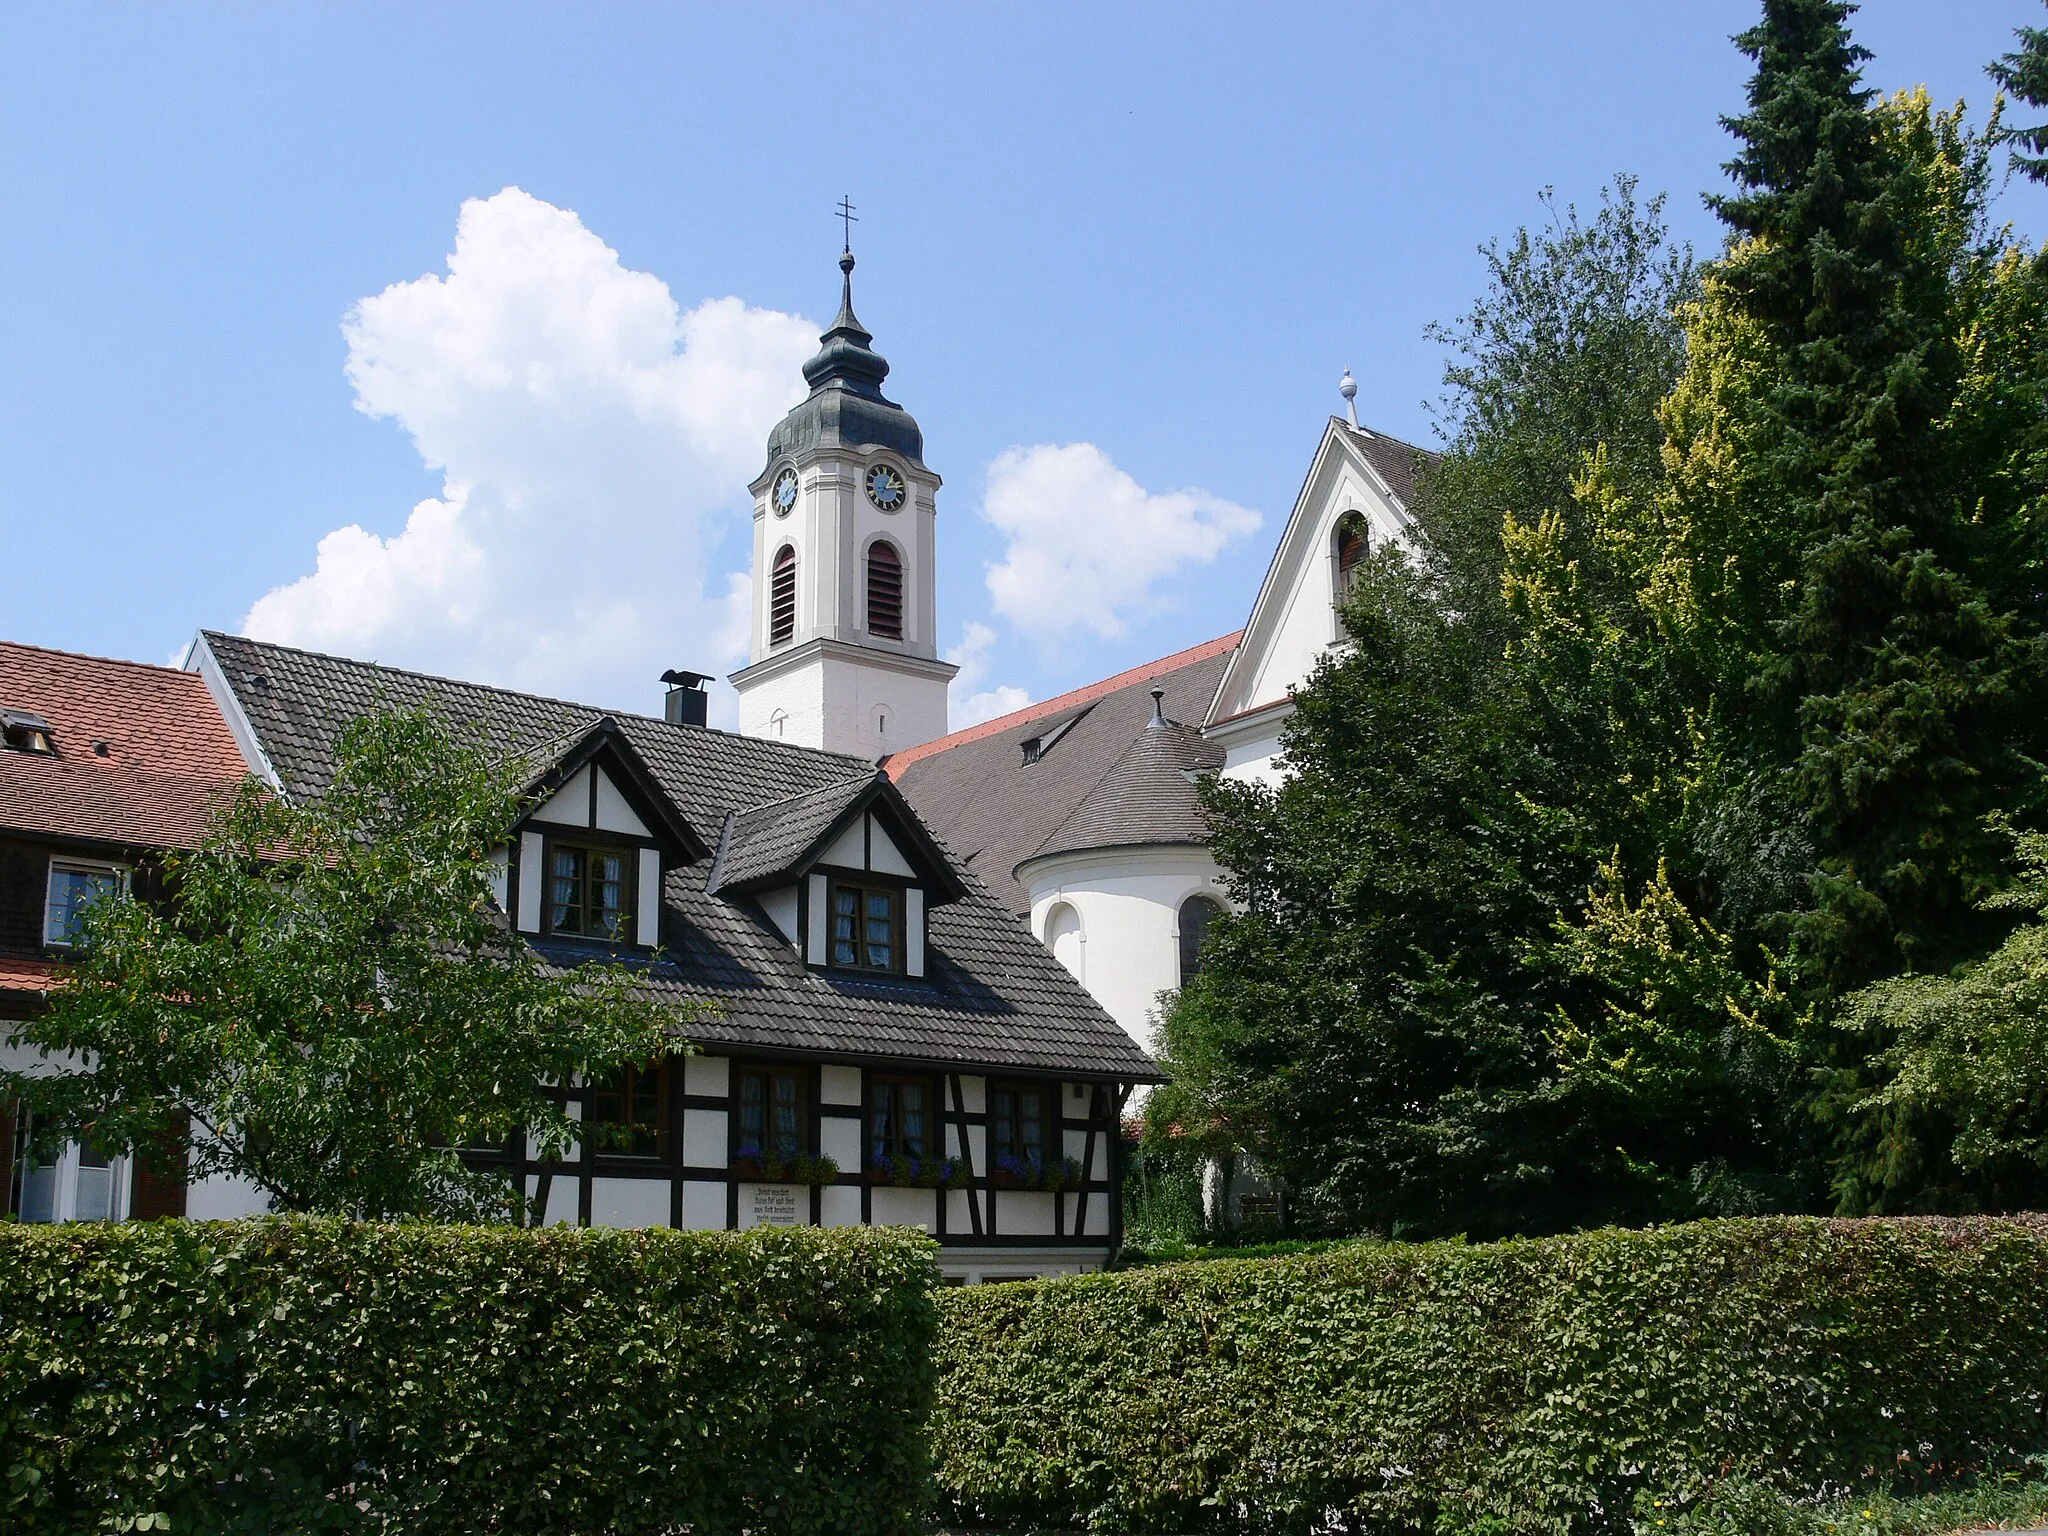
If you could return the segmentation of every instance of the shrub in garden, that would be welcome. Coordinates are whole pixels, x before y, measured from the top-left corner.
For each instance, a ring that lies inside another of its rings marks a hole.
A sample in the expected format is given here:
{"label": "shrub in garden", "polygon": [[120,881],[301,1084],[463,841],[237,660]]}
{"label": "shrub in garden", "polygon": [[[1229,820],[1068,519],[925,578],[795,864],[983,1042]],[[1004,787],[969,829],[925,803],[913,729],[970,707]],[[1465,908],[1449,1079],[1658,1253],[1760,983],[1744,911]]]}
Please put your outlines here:
{"label": "shrub in garden", "polygon": [[942,1296],[933,1463],[949,1514],[964,1521],[1135,1532],[1630,1532],[1643,1494],[1690,1507],[1731,1474],[1785,1495],[1909,1493],[2016,1466],[2048,1441],[2048,1218],[1998,1220],[1731,1220],[1493,1244],[1357,1245],[1295,1257],[1163,1266],[1067,1280],[956,1291]]}
{"label": "shrub in garden", "polygon": [[733,1532],[891,1536],[918,1528],[933,1325],[931,1244],[913,1234],[861,1228],[720,1233],[486,1229],[282,1220],[236,1224],[0,1225],[0,1528],[22,1536],[121,1529],[221,1532],[606,1533]]}

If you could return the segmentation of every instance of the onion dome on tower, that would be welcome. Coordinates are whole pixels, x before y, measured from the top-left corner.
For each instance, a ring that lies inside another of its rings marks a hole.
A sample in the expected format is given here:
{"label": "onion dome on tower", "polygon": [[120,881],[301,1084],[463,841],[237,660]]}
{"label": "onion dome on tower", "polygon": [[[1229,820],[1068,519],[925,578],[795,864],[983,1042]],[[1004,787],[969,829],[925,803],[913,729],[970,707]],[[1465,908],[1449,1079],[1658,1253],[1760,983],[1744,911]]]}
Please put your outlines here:
{"label": "onion dome on tower", "polygon": [[881,387],[890,370],[889,362],[871,348],[873,338],[855,316],[851,295],[851,274],[856,261],[849,249],[838,260],[843,276],[842,304],[830,328],[821,337],[821,348],[802,368],[811,394],[789,412],[771,434],[766,448],[769,462],[823,446],[865,446],[886,448],[922,465],[922,435],[911,414],[882,394]]}

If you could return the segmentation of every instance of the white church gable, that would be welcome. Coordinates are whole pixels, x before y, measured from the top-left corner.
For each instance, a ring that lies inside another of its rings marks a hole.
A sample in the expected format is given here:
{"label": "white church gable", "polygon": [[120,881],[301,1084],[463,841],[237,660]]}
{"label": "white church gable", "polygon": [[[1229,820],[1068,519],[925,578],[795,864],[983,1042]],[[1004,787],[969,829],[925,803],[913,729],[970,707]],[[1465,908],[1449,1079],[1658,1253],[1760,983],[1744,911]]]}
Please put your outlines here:
{"label": "white church gable", "polygon": [[1414,519],[1362,450],[1359,431],[1333,417],[1291,513],[1236,652],[1221,679],[1204,728],[1207,734],[1227,749],[1226,774],[1269,777],[1281,722],[1289,711],[1290,691],[1304,683],[1328,648],[1339,639],[1339,530],[1348,517],[1362,517],[1370,547],[1407,535]]}

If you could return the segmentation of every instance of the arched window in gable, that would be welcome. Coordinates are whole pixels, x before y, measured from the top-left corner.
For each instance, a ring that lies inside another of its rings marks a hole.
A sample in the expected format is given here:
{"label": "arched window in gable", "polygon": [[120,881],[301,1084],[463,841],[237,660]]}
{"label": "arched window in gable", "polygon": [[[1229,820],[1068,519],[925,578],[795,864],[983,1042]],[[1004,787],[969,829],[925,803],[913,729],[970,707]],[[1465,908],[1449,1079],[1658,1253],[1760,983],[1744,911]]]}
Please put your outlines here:
{"label": "arched window in gable", "polygon": [[1183,987],[1198,974],[1201,968],[1200,951],[1212,919],[1223,910],[1219,903],[1207,896],[1195,895],[1181,903],[1178,914],[1179,942],[1179,982]]}
{"label": "arched window in gable", "polygon": [[878,539],[869,546],[867,561],[867,631],[874,636],[895,640],[902,639],[903,617],[903,574],[901,560],[894,546],[883,539]]}
{"label": "arched window in gable", "polygon": [[769,642],[771,646],[786,643],[793,637],[796,619],[797,554],[793,546],[786,545],[776,554],[772,567],[769,606]]}
{"label": "arched window in gable", "polygon": [[1363,516],[1356,512],[1350,512],[1340,519],[1334,534],[1335,586],[1334,599],[1341,605],[1352,596],[1360,567],[1369,549],[1367,525]]}

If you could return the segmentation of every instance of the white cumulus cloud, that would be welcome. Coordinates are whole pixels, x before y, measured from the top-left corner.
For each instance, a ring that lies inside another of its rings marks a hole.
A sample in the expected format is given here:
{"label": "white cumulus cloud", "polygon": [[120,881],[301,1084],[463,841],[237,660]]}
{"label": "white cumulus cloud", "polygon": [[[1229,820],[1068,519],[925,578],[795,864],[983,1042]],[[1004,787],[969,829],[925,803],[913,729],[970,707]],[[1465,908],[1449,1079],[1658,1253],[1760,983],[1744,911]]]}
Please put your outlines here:
{"label": "white cumulus cloud", "polygon": [[997,638],[995,631],[985,624],[970,621],[963,627],[961,643],[945,652],[944,659],[960,668],[948,687],[948,730],[961,730],[1026,707],[1032,700],[1025,690],[1010,684],[983,688],[990,668],[990,652]]}
{"label": "white cumulus cloud", "polygon": [[625,707],[653,708],[663,667],[725,668],[744,656],[748,580],[712,568],[722,536],[742,511],[769,429],[803,393],[800,365],[815,347],[815,324],[722,297],[682,310],[661,278],[631,269],[572,213],[510,187],[462,206],[446,271],[395,284],[355,305],[343,324],[357,409],[398,423],[443,481],[440,495],[415,505],[403,529],[387,538],[351,524],[320,539],[312,572],[257,599],[242,624],[250,636]]}
{"label": "white cumulus cloud", "polygon": [[1109,639],[1164,607],[1161,584],[1189,567],[1211,563],[1231,541],[1258,529],[1259,513],[1198,489],[1149,492],[1093,443],[1008,448],[991,463],[982,515],[1009,540],[1002,559],[987,568],[987,584],[995,610],[1020,630],[1043,639],[1081,629]]}

